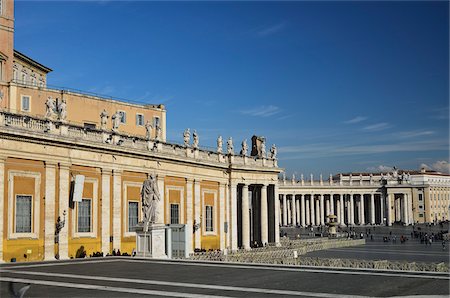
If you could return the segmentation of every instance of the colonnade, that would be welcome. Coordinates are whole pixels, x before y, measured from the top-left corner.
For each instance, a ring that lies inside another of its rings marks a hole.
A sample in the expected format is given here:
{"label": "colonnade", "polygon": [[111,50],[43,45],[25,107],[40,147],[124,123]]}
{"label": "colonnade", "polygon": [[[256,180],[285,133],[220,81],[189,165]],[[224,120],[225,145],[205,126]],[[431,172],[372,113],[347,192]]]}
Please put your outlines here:
{"label": "colonnade", "polygon": [[324,193],[318,194],[311,193],[309,194],[280,194],[280,201],[281,207],[279,211],[282,226],[323,226],[329,221],[328,216],[334,214],[337,218],[337,222],[341,225],[367,225],[384,224],[385,216],[387,225],[392,224],[392,219],[386,211],[385,202],[385,197],[379,193],[368,193],[348,194],[344,193],[334,194],[328,194]]}

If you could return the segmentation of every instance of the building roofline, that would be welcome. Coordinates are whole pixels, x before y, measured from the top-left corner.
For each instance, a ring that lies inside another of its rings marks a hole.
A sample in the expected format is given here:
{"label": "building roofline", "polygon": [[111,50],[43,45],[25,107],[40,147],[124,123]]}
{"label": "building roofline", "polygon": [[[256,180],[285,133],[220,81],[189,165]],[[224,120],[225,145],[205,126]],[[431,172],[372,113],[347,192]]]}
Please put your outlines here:
{"label": "building roofline", "polygon": [[19,59],[33,66],[34,67],[39,69],[45,72],[46,73],[53,71],[53,70],[36,61],[22,53],[16,50],[14,50],[14,57]]}

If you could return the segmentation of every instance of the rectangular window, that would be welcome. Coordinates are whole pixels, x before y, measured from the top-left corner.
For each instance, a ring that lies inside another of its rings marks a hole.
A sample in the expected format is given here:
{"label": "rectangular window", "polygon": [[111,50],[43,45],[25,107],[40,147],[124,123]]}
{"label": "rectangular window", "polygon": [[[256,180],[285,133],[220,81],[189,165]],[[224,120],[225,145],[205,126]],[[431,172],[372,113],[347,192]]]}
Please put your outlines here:
{"label": "rectangular window", "polygon": [[91,199],[82,199],[82,201],[78,203],[78,231],[79,233],[84,232],[91,232]]}
{"label": "rectangular window", "polygon": [[96,124],[92,123],[84,123],[84,128],[90,130],[95,130],[96,128]]}
{"label": "rectangular window", "polygon": [[26,84],[26,74],[24,73],[22,73],[21,82],[22,84]]}
{"label": "rectangular window", "polygon": [[33,86],[34,86],[38,85],[36,83],[36,79],[34,78],[32,78],[32,82],[31,80]]}
{"label": "rectangular window", "polygon": [[119,111],[119,112],[121,116],[121,123],[126,123],[126,112],[123,111]]}
{"label": "rectangular window", "polygon": [[134,232],[136,227],[138,223],[138,217],[139,203],[137,202],[128,202],[128,231],[130,232]]}
{"label": "rectangular window", "polygon": [[179,205],[177,204],[171,204],[170,207],[170,223],[173,224],[179,224]]}
{"label": "rectangular window", "polygon": [[139,126],[143,126],[144,124],[144,115],[140,114],[136,114],[136,125]]}
{"label": "rectangular window", "polygon": [[213,206],[207,205],[206,206],[206,232],[213,232]]}
{"label": "rectangular window", "polygon": [[22,96],[21,104],[22,102],[21,110],[25,112],[29,112],[30,110],[30,97],[28,96]]}
{"label": "rectangular window", "polygon": [[32,231],[31,227],[32,215],[32,195],[17,195],[16,198],[16,217],[15,215],[16,221],[16,226],[15,233],[31,233]]}
{"label": "rectangular window", "polygon": [[423,195],[421,194],[419,194],[419,201],[422,201],[423,199]]}
{"label": "rectangular window", "polygon": [[423,217],[423,214],[419,214],[419,217]]}
{"label": "rectangular window", "polygon": [[160,118],[155,116],[154,118],[153,116],[153,126],[154,128],[159,127],[160,127]]}

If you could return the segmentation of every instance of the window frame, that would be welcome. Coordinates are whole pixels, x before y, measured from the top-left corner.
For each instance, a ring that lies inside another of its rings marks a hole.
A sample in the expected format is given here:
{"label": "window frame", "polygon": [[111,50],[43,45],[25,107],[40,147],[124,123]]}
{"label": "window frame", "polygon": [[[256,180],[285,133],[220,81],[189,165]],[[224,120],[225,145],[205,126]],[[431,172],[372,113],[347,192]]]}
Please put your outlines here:
{"label": "window frame", "polygon": [[153,116],[153,122],[152,120],[153,128],[156,129],[156,127],[160,127],[161,129],[161,118],[158,116]]}
{"label": "window frame", "polygon": [[[145,122],[144,114],[140,113],[136,113],[136,126],[144,126]],[[142,122],[143,123],[138,123],[138,119],[141,118]]]}
{"label": "window frame", "polygon": [[[40,198],[41,176],[41,172],[36,172],[13,170],[9,170],[8,175],[8,214],[14,214],[14,216],[8,216],[8,222],[7,239],[17,239],[22,238],[35,239],[39,239],[40,217]],[[15,200],[17,195],[31,195],[20,193],[14,194],[14,178],[16,177],[35,178],[34,192],[35,193],[31,194],[33,198],[32,203],[32,223],[31,221],[32,228],[30,233],[15,233],[15,208],[16,204]]]}
{"label": "window frame", "polygon": [[[21,112],[23,112],[30,113],[31,111],[31,96],[29,95],[25,95],[21,94],[21,101],[20,106],[21,104]],[[28,98],[28,110],[25,110],[24,107],[24,99],[27,98]]]}
{"label": "window frame", "polygon": [[[16,194],[15,196],[14,217],[14,233],[19,234],[28,234],[32,233],[33,229],[33,195],[27,194]],[[17,207],[18,197],[29,197],[30,199],[30,229],[29,231],[19,232],[17,230]]]}
{"label": "window frame", "polygon": [[122,206],[126,206],[126,208],[122,208],[122,217],[127,220],[122,220],[122,231],[123,237],[134,237],[137,233],[134,231],[129,231],[129,224],[128,217],[129,219],[128,211],[129,213],[128,206],[128,202],[138,202],[138,224],[142,219],[142,203],[140,198],[128,198],[128,188],[133,187],[137,188],[141,190],[143,182],[129,181],[123,181],[122,192]]}
{"label": "window frame", "polygon": [[71,230],[73,238],[97,238],[98,228],[98,186],[98,179],[90,177],[85,177],[84,185],[86,188],[86,184],[92,184],[93,189],[92,198],[88,198],[83,195],[83,199],[91,199],[91,232],[78,232],[78,203],[75,204],[75,209],[71,210],[72,214],[71,219],[72,217],[72,226]]}
{"label": "window frame", "polygon": [[[135,200],[128,200],[127,211],[127,231],[130,232],[135,232],[135,228],[139,223],[139,209],[140,211],[139,204],[140,206],[139,201]],[[130,224],[130,203],[138,205],[137,206],[136,213],[137,211],[136,218],[136,225],[135,225],[132,230]]]}
{"label": "window frame", "polygon": [[181,224],[185,224],[185,200],[185,187],[183,186],[169,185],[165,185],[164,208],[165,218],[165,223],[170,223],[170,191],[178,191],[180,192],[179,211],[179,223]]}
{"label": "window frame", "polygon": [[[170,224],[180,224],[180,204],[176,203],[169,203],[170,209],[170,214],[169,221],[170,219]],[[173,222],[174,217],[171,215],[173,215],[173,211],[172,207],[176,207],[174,206],[178,207],[176,209],[177,214],[176,221],[177,222]]]}
{"label": "window frame", "polygon": [[[92,198],[82,198],[82,201],[80,202],[76,202],[76,211],[77,223],[76,230],[78,234],[80,234],[91,233],[93,229],[93,221],[92,223],[93,214],[92,209],[93,211],[93,205]],[[80,231],[80,203],[87,202],[85,201],[89,201],[89,231]]]}
{"label": "window frame", "polygon": [[127,119],[126,111],[120,110],[117,111],[121,114],[120,123],[121,124],[126,124],[126,119],[127,121],[126,117]]}
{"label": "window frame", "polygon": [[[211,233],[215,232],[214,229],[214,206],[212,205],[205,205],[205,232],[207,233]],[[208,218],[208,217],[208,212],[210,216],[210,218]],[[209,212],[207,211],[210,210]]]}
{"label": "window frame", "polygon": [[[218,202],[218,191],[213,189],[203,189],[201,193],[202,193],[201,198],[202,218],[203,216],[202,223],[202,231],[203,235],[208,236],[217,236],[219,231],[218,230],[218,207],[219,209]],[[212,215],[212,231],[207,231],[206,228],[206,206],[211,206],[213,210]],[[205,204],[205,194],[212,194],[214,198],[213,199],[213,205],[208,204],[208,205]]]}

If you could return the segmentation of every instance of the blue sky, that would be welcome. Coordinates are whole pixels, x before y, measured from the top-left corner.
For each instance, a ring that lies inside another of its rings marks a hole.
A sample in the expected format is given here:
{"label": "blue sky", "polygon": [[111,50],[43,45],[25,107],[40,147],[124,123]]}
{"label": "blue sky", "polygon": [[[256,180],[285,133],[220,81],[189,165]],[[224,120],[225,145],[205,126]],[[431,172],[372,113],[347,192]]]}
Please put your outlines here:
{"label": "blue sky", "polygon": [[408,169],[417,169],[423,164],[436,169],[448,169],[449,125],[449,2],[158,2],[136,1],[68,2],[17,1],[16,6],[16,31],[15,48],[52,68],[48,83],[124,98],[145,103],[163,103],[167,106],[168,139],[181,142],[183,130],[187,127],[198,130],[201,146],[215,146],[216,136],[233,137],[237,148],[243,138],[250,139],[253,134],[266,136],[269,145],[276,143],[279,149],[279,166],[286,168],[287,174],[324,174],[354,171],[384,170],[393,166]]}

